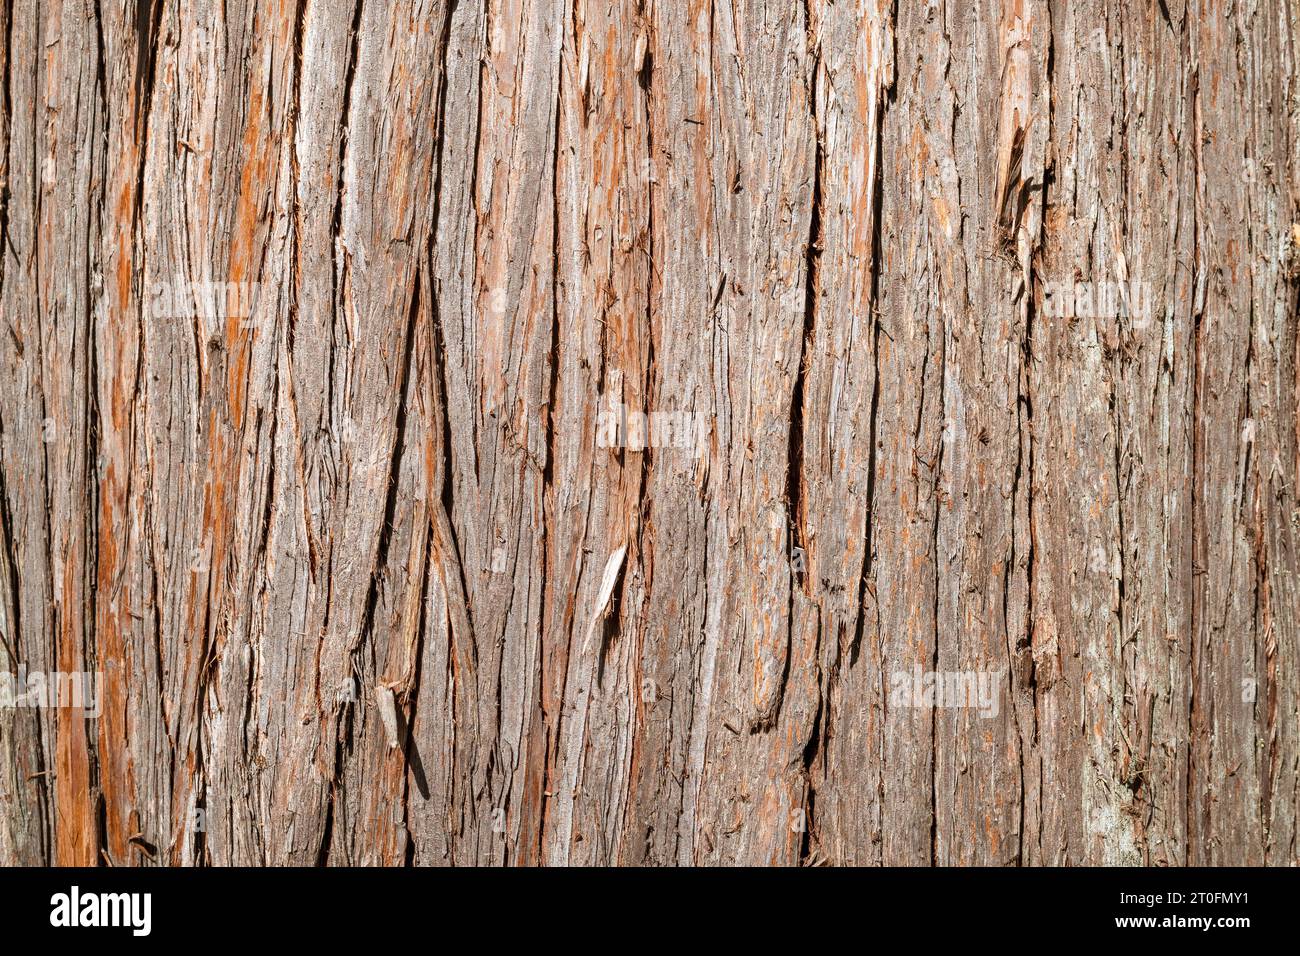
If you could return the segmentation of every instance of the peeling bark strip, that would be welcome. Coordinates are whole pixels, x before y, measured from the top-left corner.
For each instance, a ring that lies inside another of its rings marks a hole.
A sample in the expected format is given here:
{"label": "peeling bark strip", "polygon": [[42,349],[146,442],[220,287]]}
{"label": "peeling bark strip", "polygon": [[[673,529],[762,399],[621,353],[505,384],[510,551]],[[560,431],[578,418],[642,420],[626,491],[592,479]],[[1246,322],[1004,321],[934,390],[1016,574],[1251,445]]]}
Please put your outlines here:
{"label": "peeling bark strip", "polygon": [[[1299,864],[1300,782],[1300,11],[1293,2],[1065,2],[589,0],[11,0],[0,14],[0,864]],[[73,675],[95,681],[94,703],[57,693]]]}

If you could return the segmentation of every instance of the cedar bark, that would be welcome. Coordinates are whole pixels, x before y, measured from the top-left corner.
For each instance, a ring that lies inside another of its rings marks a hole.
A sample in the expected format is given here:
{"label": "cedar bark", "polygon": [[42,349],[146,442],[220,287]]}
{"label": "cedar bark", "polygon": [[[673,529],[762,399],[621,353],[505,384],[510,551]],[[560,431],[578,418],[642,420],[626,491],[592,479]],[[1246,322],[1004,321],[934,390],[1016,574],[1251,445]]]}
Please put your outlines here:
{"label": "cedar bark", "polygon": [[[900,0],[4,0],[0,61],[0,670],[101,674],[97,720],[74,708],[0,707],[0,863],[149,865],[476,864],[1296,864],[1300,789],[1300,346],[1300,11],[1293,0],[1002,0],[993,4]],[[894,680],[915,672],[994,674],[998,710],[898,705]],[[610,402],[635,412],[685,412],[704,430],[699,449],[598,440]],[[1151,312],[1055,315],[1053,291],[1069,283],[1141,283]],[[209,281],[254,289],[249,316],[159,307],[159,288]]]}

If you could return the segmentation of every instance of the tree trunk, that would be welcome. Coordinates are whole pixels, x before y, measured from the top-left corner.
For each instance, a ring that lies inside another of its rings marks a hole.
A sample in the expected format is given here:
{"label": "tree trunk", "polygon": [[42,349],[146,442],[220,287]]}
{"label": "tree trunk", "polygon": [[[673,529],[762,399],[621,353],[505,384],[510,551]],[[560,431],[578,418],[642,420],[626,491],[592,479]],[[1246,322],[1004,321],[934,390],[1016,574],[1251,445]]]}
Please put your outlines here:
{"label": "tree trunk", "polygon": [[[1293,0],[915,2],[911,0],[565,0],[5,0],[0,177],[0,668],[12,693],[0,713],[0,864],[1287,864],[1300,862],[1300,416],[1300,11]],[[33,675],[64,676],[66,695],[34,692]]]}

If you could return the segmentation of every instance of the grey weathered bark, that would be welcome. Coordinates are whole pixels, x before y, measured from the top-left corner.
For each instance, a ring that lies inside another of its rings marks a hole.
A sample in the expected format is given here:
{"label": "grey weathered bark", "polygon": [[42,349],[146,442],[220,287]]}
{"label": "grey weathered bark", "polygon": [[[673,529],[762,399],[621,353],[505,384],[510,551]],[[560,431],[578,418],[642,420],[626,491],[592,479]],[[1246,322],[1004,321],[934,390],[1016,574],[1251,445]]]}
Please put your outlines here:
{"label": "grey weathered bark", "polygon": [[[96,674],[98,718],[70,705],[0,707],[0,863],[218,864],[834,864],[1299,863],[1300,233],[1300,12],[1293,0],[961,3],[872,0],[482,0],[5,0],[0,67],[0,672]],[[932,676],[984,697],[917,696]]]}

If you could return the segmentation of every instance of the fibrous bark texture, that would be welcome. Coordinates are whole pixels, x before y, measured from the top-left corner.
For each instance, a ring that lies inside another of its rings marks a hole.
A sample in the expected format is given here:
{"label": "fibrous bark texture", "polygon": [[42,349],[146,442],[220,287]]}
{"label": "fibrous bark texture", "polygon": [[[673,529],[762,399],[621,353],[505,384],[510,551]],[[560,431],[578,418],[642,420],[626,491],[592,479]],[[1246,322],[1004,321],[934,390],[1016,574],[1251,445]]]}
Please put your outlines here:
{"label": "fibrous bark texture", "polygon": [[1300,438],[1297,328],[1300,275],[1300,9],[1284,0],[5,0],[0,34],[0,673],[0,863],[148,865],[311,864],[1291,864],[1300,861]]}

